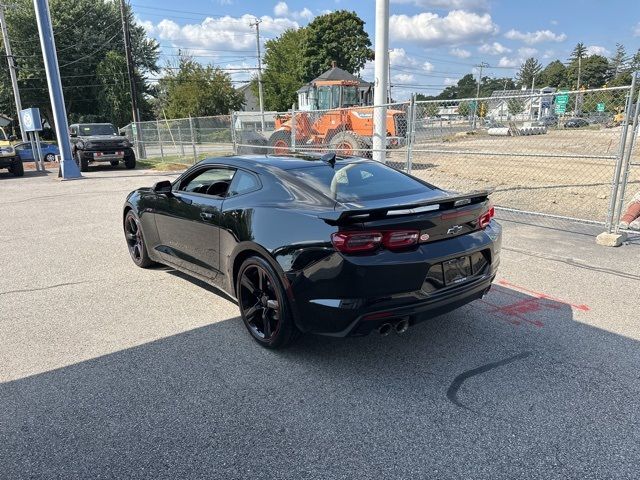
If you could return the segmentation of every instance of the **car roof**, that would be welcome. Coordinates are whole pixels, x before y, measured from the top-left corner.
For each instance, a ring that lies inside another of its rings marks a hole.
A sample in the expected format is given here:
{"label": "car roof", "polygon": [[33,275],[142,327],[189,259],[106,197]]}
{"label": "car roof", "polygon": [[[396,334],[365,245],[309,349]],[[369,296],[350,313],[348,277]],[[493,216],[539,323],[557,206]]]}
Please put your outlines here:
{"label": "car roof", "polygon": [[[235,155],[223,157],[218,157],[205,159],[199,164],[222,164],[239,167],[266,169],[270,167],[274,167],[283,170],[287,170],[304,168],[316,165],[318,166],[327,164],[321,159],[323,154],[288,154],[286,155]],[[369,160],[358,157],[346,157],[336,156],[336,165],[344,164],[367,162],[371,160]]]}

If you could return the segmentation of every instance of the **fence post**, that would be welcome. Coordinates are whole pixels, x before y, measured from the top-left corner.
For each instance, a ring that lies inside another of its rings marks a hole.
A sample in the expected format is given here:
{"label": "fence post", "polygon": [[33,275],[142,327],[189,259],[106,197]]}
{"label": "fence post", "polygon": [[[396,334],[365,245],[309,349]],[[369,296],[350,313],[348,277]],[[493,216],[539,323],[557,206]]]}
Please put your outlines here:
{"label": "fence post", "polygon": [[[629,173],[631,161],[631,157],[638,131],[638,115],[640,107],[640,94],[632,113],[633,121],[631,132],[631,137],[625,151],[625,154],[623,164],[623,171],[620,183],[620,188],[618,194],[618,201],[613,218],[613,225],[615,233],[618,233],[620,220],[624,206],[624,199]],[[637,72],[634,72],[634,79],[637,75]],[[633,99],[631,104],[633,107]]]}
{"label": "fence post", "polygon": [[194,165],[197,161],[197,157],[196,142],[192,117],[189,114],[189,123],[190,133],[193,151],[193,155]]}
{"label": "fence post", "polygon": [[160,150],[160,154],[161,156],[163,162],[164,160],[164,156],[163,145],[161,137],[160,128],[160,124],[159,120],[156,120],[156,124],[158,141]]}
{"label": "fence post", "polygon": [[295,108],[295,104],[296,103],[292,104],[291,115],[291,152],[295,152],[296,148],[296,121]]}
{"label": "fence post", "polygon": [[416,97],[415,93],[412,93],[409,104],[409,110],[407,116],[407,125],[405,134],[406,138],[406,170],[410,175],[412,168],[412,154],[413,140],[415,128],[416,114]]}
{"label": "fence post", "polygon": [[636,78],[635,73],[632,78],[632,82],[626,103],[626,112],[624,124],[620,139],[619,151],[617,157],[612,184],[609,209],[608,210],[606,222],[606,233],[610,235],[613,231],[613,222],[615,214],[616,203],[618,194],[623,161],[630,119],[631,119],[631,110],[633,103],[633,98],[635,90]]}
{"label": "fence post", "polygon": [[181,129],[180,124],[178,124],[178,139],[180,147],[180,153],[183,158],[185,154],[183,141]]}
{"label": "fence post", "polygon": [[230,121],[231,134],[232,144],[233,154],[236,155],[238,154],[237,146],[237,142],[235,124],[235,117],[236,113],[237,112],[233,111],[231,112]]}

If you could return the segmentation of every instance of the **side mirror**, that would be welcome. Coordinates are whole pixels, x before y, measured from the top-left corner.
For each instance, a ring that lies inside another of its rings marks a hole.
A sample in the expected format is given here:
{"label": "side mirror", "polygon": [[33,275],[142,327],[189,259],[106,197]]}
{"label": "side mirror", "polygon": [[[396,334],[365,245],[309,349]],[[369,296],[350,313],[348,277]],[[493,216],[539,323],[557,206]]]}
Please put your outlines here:
{"label": "side mirror", "polygon": [[171,195],[172,189],[172,185],[170,181],[166,180],[162,181],[160,181],[154,184],[152,188],[152,190],[156,193],[160,194],[164,194],[168,196]]}
{"label": "side mirror", "polygon": [[123,131],[118,134],[123,137],[127,136],[126,135],[126,132]]}
{"label": "side mirror", "polygon": [[75,138],[77,137],[77,133],[73,132],[70,132],[70,136],[71,138]]}
{"label": "side mirror", "polygon": [[10,135],[9,137],[9,141],[15,141],[17,140],[17,136],[15,135]]}

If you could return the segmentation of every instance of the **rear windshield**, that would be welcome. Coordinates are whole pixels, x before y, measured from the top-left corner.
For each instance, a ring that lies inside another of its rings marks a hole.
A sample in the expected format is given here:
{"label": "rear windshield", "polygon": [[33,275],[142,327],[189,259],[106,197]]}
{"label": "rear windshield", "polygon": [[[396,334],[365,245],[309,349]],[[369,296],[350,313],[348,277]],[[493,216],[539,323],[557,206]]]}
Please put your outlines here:
{"label": "rear windshield", "polygon": [[303,180],[329,197],[341,202],[347,202],[371,200],[411,195],[423,192],[430,189],[416,180],[391,168],[376,162],[336,165],[334,169],[330,165],[324,164],[288,170],[290,173]]}

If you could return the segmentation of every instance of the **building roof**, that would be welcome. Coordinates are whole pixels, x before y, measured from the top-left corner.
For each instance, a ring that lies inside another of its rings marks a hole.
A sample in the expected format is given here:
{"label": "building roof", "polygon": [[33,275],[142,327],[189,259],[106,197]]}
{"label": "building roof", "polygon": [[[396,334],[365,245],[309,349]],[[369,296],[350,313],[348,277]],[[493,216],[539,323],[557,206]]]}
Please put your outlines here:
{"label": "building roof", "polygon": [[302,87],[296,92],[300,93],[305,92],[309,89],[310,85],[317,81],[349,81],[358,82],[360,87],[368,87],[374,84],[367,82],[344,70],[336,66],[331,66],[333,67],[324,72],[318,77]]}

